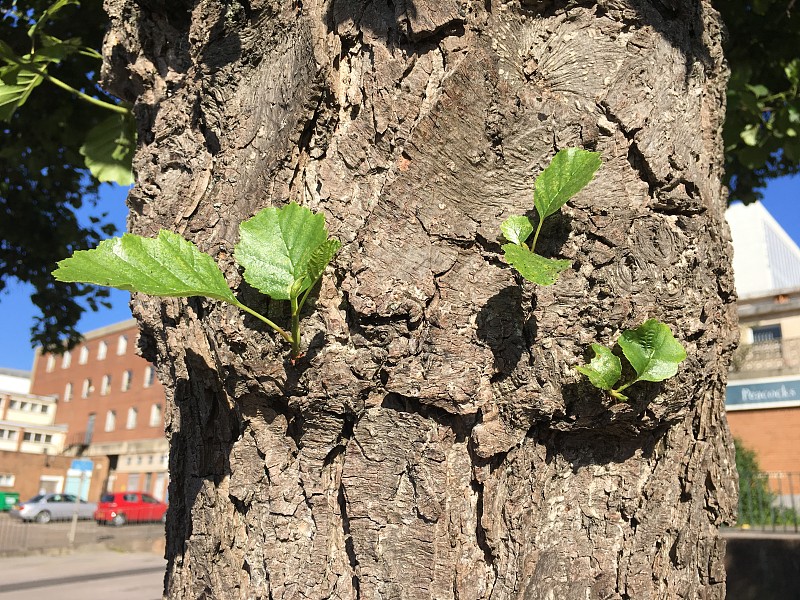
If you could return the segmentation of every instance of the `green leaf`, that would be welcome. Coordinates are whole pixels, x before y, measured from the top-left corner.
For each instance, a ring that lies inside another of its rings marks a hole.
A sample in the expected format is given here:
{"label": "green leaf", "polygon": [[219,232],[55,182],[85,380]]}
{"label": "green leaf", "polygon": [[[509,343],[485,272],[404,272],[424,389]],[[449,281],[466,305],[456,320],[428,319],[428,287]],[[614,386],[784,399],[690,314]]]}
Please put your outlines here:
{"label": "green leaf", "polygon": [[657,382],[671,377],[677,373],[678,364],[687,357],[684,348],[673,336],[668,326],[654,319],[650,319],[634,330],[627,330],[622,333],[618,342],[625,356],[638,374],[637,380]]}
{"label": "green leaf", "polygon": [[[0,120],[9,121],[16,110],[26,102],[34,88],[41,84],[45,80],[41,74],[25,68],[25,64],[42,73],[46,71],[48,64],[57,61],[47,56],[39,56],[32,58],[30,56],[18,57],[10,55],[11,64],[0,68]],[[5,48],[2,55],[6,57]]]}
{"label": "green leaf", "polygon": [[308,262],[306,276],[308,282],[306,287],[312,287],[316,281],[320,279],[325,269],[330,262],[341,247],[341,242],[337,239],[333,238],[327,240],[317,247],[312,253]]}
{"label": "green leaf", "polygon": [[587,151],[577,148],[567,148],[559,151],[545,170],[537,177],[535,184],[534,203],[541,220],[556,212],[573,196],[589,183],[600,166],[601,162],[599,153]]}
{"label": "green leaf", "polygon": [[611,390],[621,376],[622,368],[620,359],[608,348],[599,344],[593,344],[591,346],[595,353],[595,357],[591,360],[589,364],[577,367],[577,370],[588,377],[591,383],[596,387],[605,390]]}
{"label": "green leaf", "polygon": [[200,251],[196,246],[179,235],[162,229],[156,239],[129,234],[103,241],[95,249],[75,252],[72,257],[60,261],[53,274],[57,281],[90,283],[158,296],[178,297],[205,296],[234,304],[238,304],[226,282],[224,276],[211,256]]}
{"label": "green leaf", "polygon": [[764,97],[769,95],[769,89],[765,86],[761,84],[753,85],[748,84],[744,87],[750,91],[758,98]]}
{"label": "green leaf", "polygon": [[504,221],[500,227],[505,238],[511,243],[519,245],[523,244],[533,231],[533,226],[528,218],[524,216],[511,216]]}
{"label": "green leaf", "polygon": [[[317,268],[320,275],[333,254],[331,254],[319,269],[320,262],[331,251],[331,246],[321,249],[315,259],[315,264],[311,265],[312,258],[318,249],[329,240],[323,213],[315,214],[307,208],[293,202],[281,208],[270,207],[262,210],[240,225],[240,240],[235,249],[235,258],[244,269],[244,278],[252,286],[273,298],[286,300],[297,296],[314,283],[309,276]],[[295,286],[296,280],[303,280],[302,285]]]}
{"label": "green leaf", "polygon": [[785,65],[784,70],[787,78],[791,84],[796,85],[800,85],[800,58],[794,58],[792,61]]}
{"label": "green leaf", "polygon": [[740,132],[740,137],[747,145],[752,147],[758,145],[758,134],[760,129],[758,125],[749,125]]}
{"label": "green leaf", "polygon": [[513,244],[506,244],[502,246],[507,262],[513,266],[525,279],[541,285],[551,285],[556,281],[560,273],[570,267],[572,261],[566,260],[548,259],[532,252],[524,246]]}
{"label": "green leaf", "polygon": [[132,161],[135,148],[136,135],[134,117],[129,114],[115,114],[109,117],[90,130],[80,152],[84,157],[86,166],[97,179],[102,182],[114,182],[124,186],[131,185],[134,181],[132,170]]}
{"label": "green leaf", "polygon": [[78,0],[57,0],[45,10],[35,24],[30,27],[28,31],[28,37],[33,38],[39,28],[56,15],[60,10],[69,5],[74,5],[78,6],[80,4]]}

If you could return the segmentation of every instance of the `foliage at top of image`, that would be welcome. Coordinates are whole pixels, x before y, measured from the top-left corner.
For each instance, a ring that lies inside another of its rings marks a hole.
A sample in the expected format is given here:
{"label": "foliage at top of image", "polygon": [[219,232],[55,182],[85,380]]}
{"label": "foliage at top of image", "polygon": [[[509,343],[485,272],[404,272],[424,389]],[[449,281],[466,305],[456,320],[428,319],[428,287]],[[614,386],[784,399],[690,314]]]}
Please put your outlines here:
{"label": "foliage at top of image", "polygon": [[[15,281],[32,286],[31,300],[39,312],[32,323],[31,338],[46,351],[60,352],[82,340],[77,324],[86,309],[96,310],[107,304],[108,290],[86,285],[58,283],[49,274],[57,260],[77,250],[90,248],[117,231],[98,202],[99,181],[90,176],[80,148],[87,140],[87,131],[93,130],[104,120],[118,114],[47,82],[46,75],[111,106],[116,106],[116,101],[101,90],[98,84],[101,59],[98,53],[109,20],[99,0],[84,1],[83,5],[35,0],[0,0],[0,38],[4,48],[0,66],[2,89],[0,96],[0,238],[0,292]],[[25,63],[39,72],[14,64],[14,60]],[[88,143],[88,155],[92,155],[92,144]]]}
{"label": "foliage at top of image", "polygon": [[727,94],[727,106],[723,134],[725,149],[725,182],[730,188],[730,201],[740,200],[748,204],[762,198],[762,190],[769,179],[800,172],[800,6],[793,0],[721,0],[714,3],[726,26],[725,53],[731,72]]}
{"label": "foliage at top of image", "polygon": [[[503,235],[509,243],[502,246],[507,262],[515,268],[524,278],[540,285],[551,285],[556,281],[560,273],[570,267],[570,261],[546,258],[534,252],[544,220],[549,216],[559,211],[564,204],[588,184],[601,164],[600,154],[576,148],[561,149],[536,179],[534,186],[534,204],[538,217],[538,224],[534,232],[534,227],[528,216],[518,215],[509,217],[500,226]],[[532,233],[535,233],[529,248],[526,242]]]}
{"label": "foliage at top of image", "polygon": [[235,246],[234,257],[243,269],[244,279],[257,290],[275,300],[289,300],[291,308],[291,333],[237,300],[213,258],[179,235],[162,229],[155,239],[129,234],[103,241],[95,249],[79,251],[59,263],[53,274],[58,281],[89,283],[162,297],[179,297],[202,296],[231,304],[261,320],[291,344],[291,358],[296,359],[301,356],[301,337],[299,327],[299,315],[311,290],[341,246],[338,239],[328,237],[324,216],[292,202],[282,208],[268,207],[240,224],[240,242]]}
{"label": "foliage at top of image", "polygon": [[636,374],[629,381],[616,387],[623,374],[623,367],[621,359],[611,348],[598,344],[591,344],[595,355],[588,364],[577,367],[578,371],[588,377],[591,384],[600,389],[606,391],[614,398],[624,401],[629,399],[622,392],[632,385],[640,381],[660,382],[673,376],[677,373],[678,366],[686,357],[685,349],[675,338],[667,325],[654,319],[649,319],[636,329],[623,331],[616,343]]}

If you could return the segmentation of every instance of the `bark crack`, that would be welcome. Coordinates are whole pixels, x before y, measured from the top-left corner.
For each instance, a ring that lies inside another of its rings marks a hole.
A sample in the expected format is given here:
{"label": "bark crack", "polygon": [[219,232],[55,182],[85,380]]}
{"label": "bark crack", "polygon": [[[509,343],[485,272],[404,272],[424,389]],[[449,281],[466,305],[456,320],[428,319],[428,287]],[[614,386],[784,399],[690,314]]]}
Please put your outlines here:
{"label": "bark crack", "polygon": [[347,509],[347,503],[345,493],[345,487],[343,481],[340,481],[337,497],[345,544],[345,550],[352,573],[352,585],[356,595],[356,600],[360,600],[361,596],[360,591],[360,579],[359,574],[360,570],[359,563],[355,550],[350,528],[350,522]]}

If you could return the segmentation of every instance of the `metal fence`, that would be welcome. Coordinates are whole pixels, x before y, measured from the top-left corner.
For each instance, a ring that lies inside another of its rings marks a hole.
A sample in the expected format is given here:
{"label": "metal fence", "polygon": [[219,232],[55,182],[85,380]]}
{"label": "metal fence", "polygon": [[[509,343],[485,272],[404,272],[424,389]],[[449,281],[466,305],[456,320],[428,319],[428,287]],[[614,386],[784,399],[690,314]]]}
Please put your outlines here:
{"label": "metal fence", "polygon": [[737,527],[749,529],[789,532],[800,532],[800,472],[771,472],[763,473],[744,474],[740,477]]}
{"label": "metal fence", "polygon": [[121,527],[116,527],[109,525],[100,525],[91,520],[79,520],[74,530],[71,519],[61,520],[53,519],[50,523],[24,522],[12,517],[7,513],[0,513],[0,556],[16,555],[58,549],[91,545],[99,545],[112,548],[145,550],[164,541],[164,525],[160,523],[127,524]]}

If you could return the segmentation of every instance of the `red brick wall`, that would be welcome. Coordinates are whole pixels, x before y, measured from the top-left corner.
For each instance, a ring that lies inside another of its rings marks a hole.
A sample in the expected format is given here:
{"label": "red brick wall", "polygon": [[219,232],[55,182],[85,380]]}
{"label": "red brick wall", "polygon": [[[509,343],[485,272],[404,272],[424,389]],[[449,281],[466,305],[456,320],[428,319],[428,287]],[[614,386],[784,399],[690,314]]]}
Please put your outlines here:
{"label": "red brick wall", "polygon": [[741,441],[744,446],[756,453],[761,470],[768,471],[800,472],[800,406],[790,408],[783,408],[729,411],[727,417],[733,435]]}
{"label": "red brick wall", "polygon": [[[31,394],[58,395],[59,399],[56,414],[56,423],[68,425],[67,444],[82,440],[91,412],[96,414],[92,442],[97,443],[162,438],[164,429],[163,422],[164,392],[155,375],[151,387],[144,386],[145,372],[150,363],[135,354],[138,331],[134,323],[130,321],[119,325],[105,328],[97,335],[88,334],[87,339],[72,350],[70,367],[62,368],[62,357],[57,355],[53,371],[47,372],[48,355],[36,356],[31,385]],[[161,404],[162,417],[156,426],[149,425],[152,404]],[[109,410],[116,410],[116,425],[113,431],[105,432],[106,415]],[[138,412],[136,428],[126,429],[128,410],[133,406]],[[123,355],[117,355],[118,340],[121,335],[127,336],[127,349]],[[101,395],[103,375],[111,375],[110,389],[107,395]],[[82,397],[83,382],[87,378],[91,379],[93,389],[87,398]],[[121,390],[125,370],[132,372],[130,389],[126,391]],[[104,359],[98,360],[98,348],[104,340],[107,344],[107,353]],[[79,364],[82,345],[88,347],[89,352],[86,364]],[[64,396],[67,382],[72,384],[72,400],[66,403]]]}

